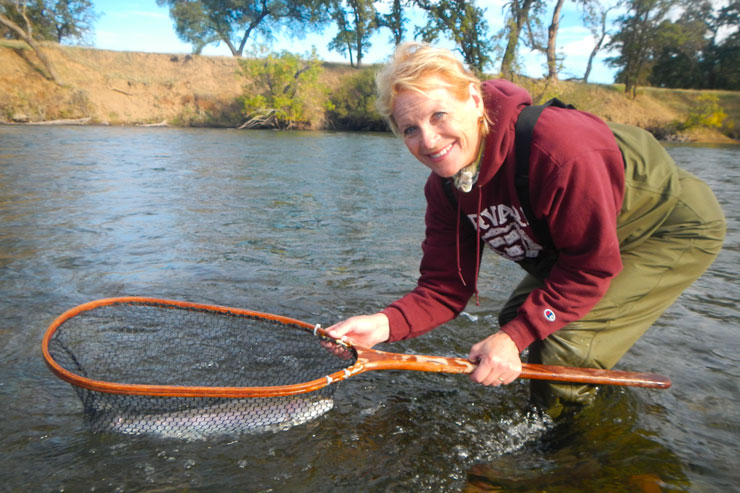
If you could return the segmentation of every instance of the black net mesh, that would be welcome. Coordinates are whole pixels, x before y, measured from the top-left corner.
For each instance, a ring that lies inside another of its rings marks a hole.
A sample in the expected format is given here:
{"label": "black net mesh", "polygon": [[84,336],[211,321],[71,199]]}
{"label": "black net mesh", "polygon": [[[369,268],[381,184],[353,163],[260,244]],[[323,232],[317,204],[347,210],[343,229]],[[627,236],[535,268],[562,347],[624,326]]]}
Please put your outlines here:
{"label": "black net mesh", "polygon": [[[254,316],[163,304],[127,302],[98,307],[69,318],[56,330],[48,345],[50,356],[62,367],[72,373],[94,380],[118,384],[165,385],[196,387],[258,387],[291,385],[319,379],[350,366],[357,360],[354,351],[324,338],[301,326]],[[291,396],[242,398],[204,397],[169,397],[101,392],[75,386],[93,430],[196,439],[216,435],[284,429],[309,421],[332,409],[335,384],[315,391]]]}

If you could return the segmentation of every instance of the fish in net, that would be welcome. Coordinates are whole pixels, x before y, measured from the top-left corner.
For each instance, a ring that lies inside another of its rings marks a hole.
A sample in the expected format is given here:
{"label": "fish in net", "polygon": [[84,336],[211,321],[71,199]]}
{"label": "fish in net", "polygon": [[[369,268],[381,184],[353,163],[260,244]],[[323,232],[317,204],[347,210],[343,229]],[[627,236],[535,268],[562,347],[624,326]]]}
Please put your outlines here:
{"label": "fish in net", "polygon": [[[122,299],[116,302],[100,301],[62,316],[43,347],[52,370],[73,384],[82,402],[86,418],[94,431],[153,435],[182,438],[195,438],[286,429],[310,421],[332,409],[336,385],[330,385],[331,375],[354,364],[358,356],[351,348],[319,334],[308,324],[262,313],[177,302]],[[306,393],[290,388],[310,381],[320,388]]]}

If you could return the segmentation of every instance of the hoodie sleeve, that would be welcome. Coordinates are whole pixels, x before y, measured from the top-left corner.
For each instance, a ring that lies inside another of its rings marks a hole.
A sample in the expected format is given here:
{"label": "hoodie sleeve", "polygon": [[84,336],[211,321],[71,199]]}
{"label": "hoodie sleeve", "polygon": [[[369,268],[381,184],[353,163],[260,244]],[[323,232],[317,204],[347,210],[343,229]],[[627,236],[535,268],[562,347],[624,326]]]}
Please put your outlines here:
{"label": "hoodie sleeve", "polygon": [[559,256],[543,288],[534,290],[520,308],[516,317],[502,328],[522,350],[535,340],[541,340],[564,326],[585,316],[605,294],[612,278],[621,271],[622,265],[616,226],[624,191],[624,165],[620,151],[609,128],[596,117],[579,111],[550,108],[543,113],[535,129],[531,153],[530,190],[535,217],[545,217]]}
{"label": "hoodie sleeve", "polygon": [[463,253],[460,257],[462,277],[466,280],[466,286],[461,282],[457,267],[457,228],[471,228],[470,224],[460,224],[457,211],[445,194],[439,177],[431,174],[425,187],[427,206],[425,218],[426,232],[422,247],[423,254],[420,267],[420,277],[415,289],[383,310],[390,322],[390,342],[419,336],[456,317],[463,310],[474,291],[475,251],[475,238],[471,235],[462,235],[459,247]]}

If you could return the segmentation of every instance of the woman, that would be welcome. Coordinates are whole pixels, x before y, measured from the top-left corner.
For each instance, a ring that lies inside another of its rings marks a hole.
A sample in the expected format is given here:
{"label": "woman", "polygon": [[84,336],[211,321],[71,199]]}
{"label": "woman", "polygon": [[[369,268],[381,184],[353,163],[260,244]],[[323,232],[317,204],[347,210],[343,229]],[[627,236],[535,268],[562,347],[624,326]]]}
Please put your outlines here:
{"label": "woman", "polygon": [[[608,125],[593,115],[571,109],[549,107],[542,112],[533,132],[530,156],[529,189],[534,216],[546,222],[553,243],[537,237],[524,215],[514,182],[515,171],[514,132],[518,114],[532,102],[526,91],[502,79],[481,82],[448,51],[415,42],[399,46],[393,58],[378,75],[378,108],[413,155],[432,171],[426,183],[426,235],[417,288],[378,313],[352,317],[328,328],[330,335],[367,346],[419,336],[459,315],[477,289],[477,276],[484,243],[502,256],[520,263],[528,273],[499,314],[500,330],[472,346],[468,359],[478,365],[470,378],[479,383],[496,386],[514,381],[521,372],[520,352],[529,347],[529,362],[610,369],[682,291],[703,273],[720,251],[725,229],[724,217],[711,190],[697,178],[678,168],[662,147],[649,134],[635,127]],[[533,382],[533,397],[555,417],[567,403],[590,403],[595,392],[591,386]]]}

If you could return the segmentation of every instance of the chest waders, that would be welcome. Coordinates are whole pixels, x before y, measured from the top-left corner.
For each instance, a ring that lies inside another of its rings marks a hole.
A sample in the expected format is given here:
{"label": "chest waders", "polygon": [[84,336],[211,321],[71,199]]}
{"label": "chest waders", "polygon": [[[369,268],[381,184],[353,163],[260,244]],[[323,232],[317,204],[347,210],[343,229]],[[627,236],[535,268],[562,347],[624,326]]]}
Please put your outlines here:
{"label": "chest waders", "polygon": [[[605,295],[588,314],[529,347],[528,362],[534,363],[611,369],[627,351],[690,284],[700,276],[718,255],[725,235],[725,218],[713,193],[705,183],[677,166],[660,143],[648,132],[633,126],[609,123],[624,159],[625,169],[624,199],[616,224],[623,269],[611,282]],[[528,273],[514,290],[499,315],[499,325],[503,326],[515,317],[518,309],[534,289],[541,288],[558,256],[546,224],[534,218],[528,196],[528,172],[531,137],[537,117],[525,124],[526,132],[520,132],[518,121],[516,140],[517,156],[526,156],[518,161],[517,190],[530,225],[547,252],[540,258],[520,264]],[[587,385],[556,384],[532,381],[531,386],[532,401],[555,418],[567,408],[593,402],[596,395],[595,388]],[[524,110],[538,116],[545,106],[569,107],[556,100],[539,107],[529,107]]]}

